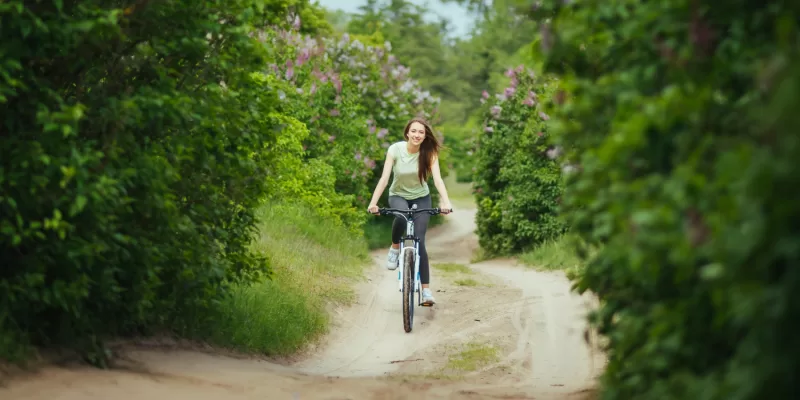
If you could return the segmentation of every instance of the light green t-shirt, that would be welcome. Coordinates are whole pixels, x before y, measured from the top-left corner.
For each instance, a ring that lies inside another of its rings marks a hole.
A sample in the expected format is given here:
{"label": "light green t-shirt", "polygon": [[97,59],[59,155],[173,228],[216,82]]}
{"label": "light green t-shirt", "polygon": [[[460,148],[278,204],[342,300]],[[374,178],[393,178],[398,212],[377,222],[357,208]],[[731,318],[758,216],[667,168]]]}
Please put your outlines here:
{"label": "light green t-shirt", "polygon": [[407,142],[402,141],[393,144],[389,147],[388,152],[394,159],[393,172],[393,180],[389,190],[389,196],[399,196],[409,200],[427,196],[430,192],[427,182],[420,183],[418,176],[418,163],[420,152],[414,154],[410,154],[407,149]]}

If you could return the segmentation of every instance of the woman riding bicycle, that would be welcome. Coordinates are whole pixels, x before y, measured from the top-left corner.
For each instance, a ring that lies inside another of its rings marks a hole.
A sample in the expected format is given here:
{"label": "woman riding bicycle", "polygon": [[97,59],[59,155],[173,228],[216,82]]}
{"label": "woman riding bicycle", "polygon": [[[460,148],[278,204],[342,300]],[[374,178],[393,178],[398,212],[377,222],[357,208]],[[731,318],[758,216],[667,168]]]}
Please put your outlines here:
{"label": "woman riding bicycle", "polygon": [[[433,174],[434,184],[441,197],[441,210],[444,215],[452,211],[445,185],[441,177],[438,156],[440,145],[429,124],[424,119],[414,118],[407,123],[403,134],[405,141],[395,143],[388,148],[382,175],[376,186],[368,211],[374,214],[379,212],[377,203],[388,183],[390,174],[394,175],[389,191],[388,201],[390,208],[407,209],[416,204],[418,208],[432,208],[432,201],[427,182],[428,178]],[[423,305],[433,305],[435,300],[429,287],[430,275],[429,261],[425,243],[426,230],[430,217],[428,213],[419,213],[414,220],[416,235],[420,238],[419,249],[419,265]],[[393,221],[392,232],[392,243],[388,253],[387,268],[394,271],[399,265],[399,255],[400,239],[406,228],[406,221],[398,217]]]}

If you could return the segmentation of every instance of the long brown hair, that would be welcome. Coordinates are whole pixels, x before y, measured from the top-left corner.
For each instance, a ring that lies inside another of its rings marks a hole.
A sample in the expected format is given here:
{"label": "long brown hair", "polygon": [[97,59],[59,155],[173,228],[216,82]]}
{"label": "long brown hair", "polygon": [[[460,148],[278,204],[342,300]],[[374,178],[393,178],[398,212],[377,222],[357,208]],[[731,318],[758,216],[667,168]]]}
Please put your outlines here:
{"label": "long brown hair", "polygon": [[426,181],[431,172],[432,165],[434,156],[438,155],[441,146],[430,125],[425,119],[417,117],[410,120],[407,124],[404,130],[404,137],[407,142],[409,140],[408,133],[412,124],[416,122],[419,123],[425,127],[425,137],[420,146],[420,152],[418,168],[418,175],[420,182]]}

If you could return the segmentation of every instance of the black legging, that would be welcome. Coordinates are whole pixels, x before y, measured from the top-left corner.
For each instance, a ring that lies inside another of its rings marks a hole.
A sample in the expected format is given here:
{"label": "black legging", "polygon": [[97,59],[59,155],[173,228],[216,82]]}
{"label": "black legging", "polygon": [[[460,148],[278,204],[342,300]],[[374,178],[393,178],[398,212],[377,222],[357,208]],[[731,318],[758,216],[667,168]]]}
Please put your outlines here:
{"label": "black legging", "polygon": [[[419,253],[420,260],[419,265],[421,284],[429,284],[430,277],[429,270],[429,262],[425,242],[426,231],[430,217],[430,213],[416,213],[413,218],[415,226],[415,235],[420,238],[419,249]],[[420,198],[408,200],[398,196],[389,196],[388,200],[390,208],[405,209],[411,208],[414,203],[419,209],[432,207],[432,202],[430,194]],[[396,217],[393,222],[392,229],[392,243],[396,244],[400,243],[401,237],[405,234],[406,224],[405,220],[401,217]]]}

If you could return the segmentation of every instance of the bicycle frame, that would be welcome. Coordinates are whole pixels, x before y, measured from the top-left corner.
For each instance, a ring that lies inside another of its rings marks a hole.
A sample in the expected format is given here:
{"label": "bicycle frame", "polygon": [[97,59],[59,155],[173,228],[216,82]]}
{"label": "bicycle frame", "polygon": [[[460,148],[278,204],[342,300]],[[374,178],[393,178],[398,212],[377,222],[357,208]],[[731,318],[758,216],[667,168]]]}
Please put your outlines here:
{"label": "bicycle frame", "polygon": [[[415,225],[413,217],[416,213],[426,212],[432,215],[440,214],[440,208],[422,209],[418,209],[415,203],[410,209],[404,210],[386,208],[384,209],[379,209],[379,214],[384,216],[388,214],[403,218],[406,222],[406,230],[405,235],[401,237],[400,244],[400,256],[398,262],[398,280],[399,290],[403,299],[403,314],[404,328],[407,333],[413,329],[414,299],[414,294],[417,293],[417,306],[422,306],[422,295],[420,273],[419,268],[420,258],[419,254],[420,240],[415,234]],[[409,278],[403,276],[406,265],[407,249],[414,248],[414,272],[413,284]],[[407,241],[411,241],[412,245],[407,245]],[[406,291],[403,290],[405,280]]]}
{"label": "bicycle frame", "polygon": [[[442,211],[438,208],[418,209],[415,203],[411,208],[406,210],[386,208],[380,209],[379,213],[383,215],[388,214],[401,217],[406,221],[406,230],[405,235],[400,238],[400,253],[398,273],[398,290],[402,292],[403,272],[403,267],[406,255],[406,249],[410,247],[414,248],[414,275],[415,273],[413,291],[418,294],[421,290],[421,283],[419,267],[419,245],[420,239],[415,236],[415,224],[413,218],[416,213],[426,212],[432,215],[438,214]],[[411,245],[407,245],[407,241],[411,241]]]}

